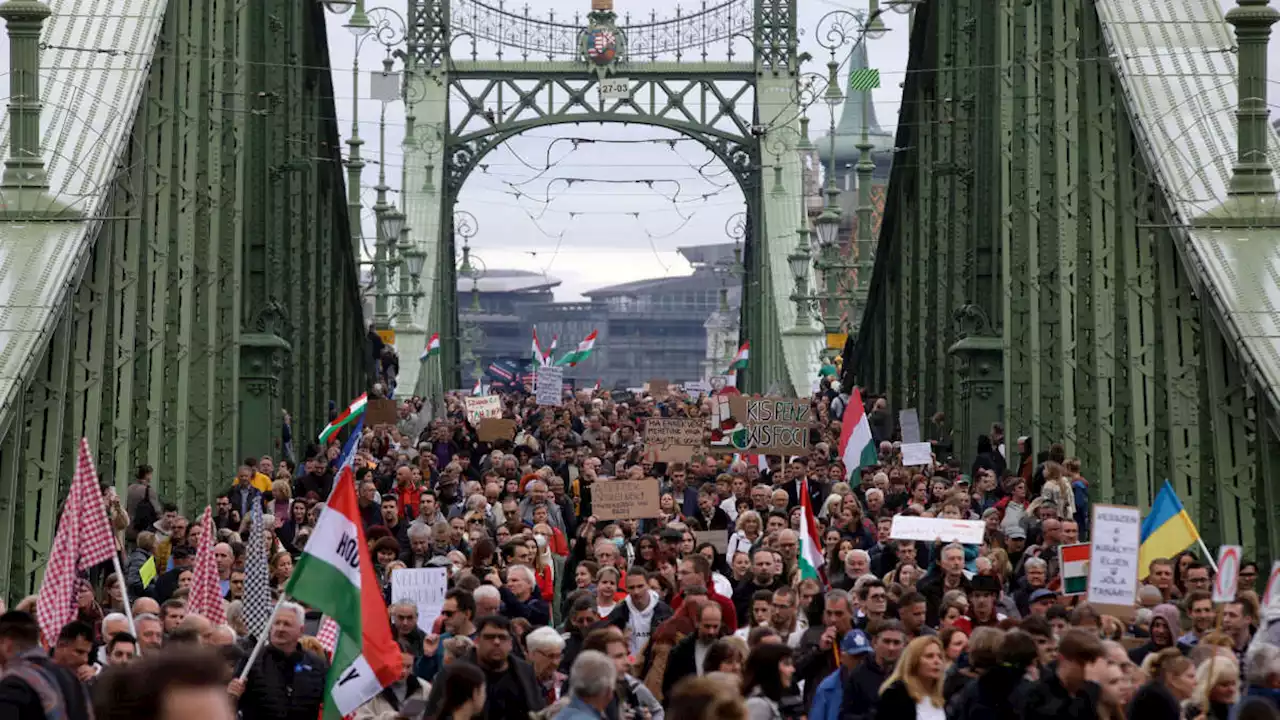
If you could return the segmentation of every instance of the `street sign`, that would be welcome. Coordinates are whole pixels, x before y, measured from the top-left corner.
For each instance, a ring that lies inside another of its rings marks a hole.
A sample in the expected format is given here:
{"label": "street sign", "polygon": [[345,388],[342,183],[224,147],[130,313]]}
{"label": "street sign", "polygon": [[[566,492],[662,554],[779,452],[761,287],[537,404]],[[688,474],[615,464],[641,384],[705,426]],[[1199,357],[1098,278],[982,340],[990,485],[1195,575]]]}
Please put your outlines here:
{"label": "street sign", "polygon": [[608,102],[624,101],[631,98],[632,92],[631,81],[626,78],[615,77],[602,80],[599,84],[599,89],[601,100]]}

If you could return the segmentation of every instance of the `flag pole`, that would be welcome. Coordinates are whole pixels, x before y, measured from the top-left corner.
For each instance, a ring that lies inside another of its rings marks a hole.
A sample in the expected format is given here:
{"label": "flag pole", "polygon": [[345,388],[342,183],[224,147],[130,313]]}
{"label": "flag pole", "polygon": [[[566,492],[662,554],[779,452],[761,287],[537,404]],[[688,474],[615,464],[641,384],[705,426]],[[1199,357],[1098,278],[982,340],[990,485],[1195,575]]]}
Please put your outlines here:
{"label": "flag pole", "polygon": [[[117,542],[117,552],[113,553],[112,561],[119,585],[120,585],[124,609],[130,628],[130,633],[137,639],[137,633],[134,619],[127,591],[127,579],[122,569],[119,557],[119,548]],[[137,648],[135,642],[135,653],[140,652],[140,648]]]}
{"label": "flag pole", "polygon": [[268,640],[274,620],[284,603],[288,601],[288,596],[283,591],[280,597],[272,611],[265,628],[261,634],[257,639],[255,646],[249,656],[241,673],[237,679],[244,681]]}
{"label": "flag pole", "polygon": [[1214,575],[1218,575],[1218,568],[1213,554],[1210,552],[1197,531],[1197,542],[1206,559],[1207,562],[1212,568]]}

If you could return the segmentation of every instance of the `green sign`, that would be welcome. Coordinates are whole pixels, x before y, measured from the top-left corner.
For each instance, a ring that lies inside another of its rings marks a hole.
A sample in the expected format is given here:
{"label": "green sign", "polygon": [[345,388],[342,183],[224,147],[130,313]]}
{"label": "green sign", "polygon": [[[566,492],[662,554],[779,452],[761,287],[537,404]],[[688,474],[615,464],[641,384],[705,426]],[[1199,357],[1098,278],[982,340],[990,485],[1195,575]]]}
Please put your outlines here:
{"label": "green sign", "polygon": [[851,72],[849,82],[850,90],[865,91],[876,89],[880,87],[880,74],[878,69],[858,69]]}

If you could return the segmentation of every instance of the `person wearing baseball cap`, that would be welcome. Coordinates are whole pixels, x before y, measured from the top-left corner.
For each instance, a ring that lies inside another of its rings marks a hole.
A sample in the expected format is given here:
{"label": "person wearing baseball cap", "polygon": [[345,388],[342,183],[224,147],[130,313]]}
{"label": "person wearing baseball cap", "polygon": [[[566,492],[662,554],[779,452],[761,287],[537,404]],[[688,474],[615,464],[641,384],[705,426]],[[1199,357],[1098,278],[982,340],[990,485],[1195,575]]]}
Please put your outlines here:
{"label": "person wearing baseball cap", "polygon": [[1034,591],[1030,596],[1028,602],[1030,614],[1034,615],[1045,616],[1049,608],[1056,604],[1058,595],[1055,591],[1045,588],[1041,588]]}
{"label": "person wearing baseball cap", "polygon": [[820,683],[813,698],[813,703],[808,717],[812,720],[838,720],[843,699],[844,684],[865,657],[873,652],[869,637],[863,630],[853,629],[844,634],[839,646],[841,659],[840,666]]}

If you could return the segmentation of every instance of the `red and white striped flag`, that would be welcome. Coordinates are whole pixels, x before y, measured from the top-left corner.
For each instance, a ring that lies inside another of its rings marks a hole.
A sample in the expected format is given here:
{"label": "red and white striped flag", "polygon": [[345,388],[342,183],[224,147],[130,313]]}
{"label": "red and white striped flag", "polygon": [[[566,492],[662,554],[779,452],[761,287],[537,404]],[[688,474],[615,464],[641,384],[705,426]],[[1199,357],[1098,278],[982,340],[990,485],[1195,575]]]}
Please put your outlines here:
{"label": "red and white striped flag", "polygon": [[331,659],[336,648],[339,634],[339,626],[333,619],[326,615],[322,617],[320,626],[317,632],[317,639]]}
{"label": "red and white striped flag", "polygon": [[77,613],[75,593],[77,574],[112,558],[116,548],[104,506],[95,467],[87,440],[82,437],[78,460],[71,488],[62,512],[48,558],[37,601],[37,616],[43,638],[50,647],[54,645],[63,626],[75,619]]}
{"label": "red and white striped flag", "polygon": [[226,617],[220,580],[214,555],[215,540],[211,506],[206,506],[201,522],[203,528],[193,570],[193,579],[187,605],[187,614],[198,614],[206,618],[215,625],[226,624]]}

